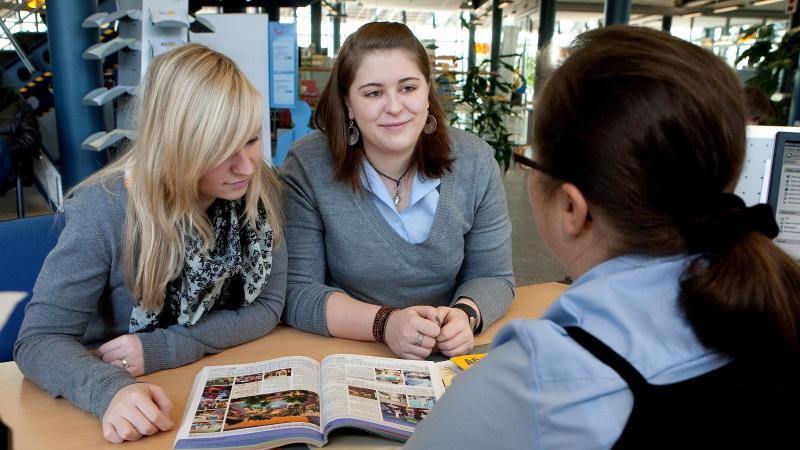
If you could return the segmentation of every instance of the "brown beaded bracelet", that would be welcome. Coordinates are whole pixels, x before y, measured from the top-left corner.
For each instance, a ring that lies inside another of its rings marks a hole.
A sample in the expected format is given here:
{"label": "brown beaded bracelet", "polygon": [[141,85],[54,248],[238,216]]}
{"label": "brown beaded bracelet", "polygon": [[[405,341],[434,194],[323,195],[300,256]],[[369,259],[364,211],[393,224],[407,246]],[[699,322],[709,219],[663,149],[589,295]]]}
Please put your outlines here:
{"label": "brown beaded bracelet", "polygon": [[376,342],[383,343],[385,344],[385,337],[386,325],[390,316],[397,308],[392,307],[383,305],[378,311],[375,316],[373,324],[373,337]]}

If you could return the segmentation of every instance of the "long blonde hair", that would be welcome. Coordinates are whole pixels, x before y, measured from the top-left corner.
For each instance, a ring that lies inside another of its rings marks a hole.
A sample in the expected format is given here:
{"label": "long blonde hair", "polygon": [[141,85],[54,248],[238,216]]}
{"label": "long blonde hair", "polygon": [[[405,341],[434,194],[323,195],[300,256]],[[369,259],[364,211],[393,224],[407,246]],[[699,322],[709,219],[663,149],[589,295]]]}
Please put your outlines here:
{"label": "long blonde hair", "polygon": [[[129,151],[119,159],[90,177],[72,190],[70,194],[84,185],[124,176],[132,181],[127,184],[128,196],[124,251],[123,255],[126,279],[134,297],[147,309],[160,309],[163,305],[168,282],[180,274],[184,261],[184,245],[187,235],[195,230],[203,237],[205,252],[214,246],[213,227],[199,202],[198,183],[202,176],[238,150],[254,136],[262,134],[263,98],[229,57],[199,44],[188,44],[156,57],[150,65],[144,87],[135,104],[136,137]],[[244,196],[244,217],[251,226],[255,226],[259,202],[263,205],[273,231],[273,248],[278,246],[282,227],[280,184],[273,169],[263,163],[258,167]]]}

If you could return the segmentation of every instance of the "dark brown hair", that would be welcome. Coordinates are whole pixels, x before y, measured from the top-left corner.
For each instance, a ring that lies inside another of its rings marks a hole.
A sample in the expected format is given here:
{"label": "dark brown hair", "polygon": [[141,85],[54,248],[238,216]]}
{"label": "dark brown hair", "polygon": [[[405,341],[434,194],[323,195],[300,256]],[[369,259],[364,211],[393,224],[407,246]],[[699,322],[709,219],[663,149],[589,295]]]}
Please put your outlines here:
{"label": "dark brown hair", "polygon": [[451,168],[452,160],[446,124],[447,120],[437,98],[432,82],[430,65],[426,50],[405,24],[390,22],[372,22],[362,26],[345,40],[334,63],[329,81],[322,93],[315,114],[315,122],[318,128],[325,132],[336,166],[337,179],[352,184],[354,191],[361,188],[360,174],[361,164],[364,155],[361,138],[354,146],[348,146],[346,128],[348,124],[348,112],[344,100],[354,79],[357,70],[364,56],[371,52],[395,49],[402,49],[407,51],[429,84],[429,113],[434,116],[438,123],[437,130],[429,135],[422,132],[416,146],[414,160],[418,172],[428,178],[438,178]]}
{"label": "dark brown hair", "polygon": [[772,120],[773,111],[768,97],[759,89],[753,86],[746,86],[744,89],[745,102],[748,119],[752,124],[765,124]]}
{"label": "dark brown hair", "polygon": [[[612,26],[579,35],[570,58],[547,80],[537,104],[534,140],[537,160],[559,177],[546,180],[545,191],[550,192],[565,180],[577,186],[593,209],[609,221],[619,238],[614,253],[678,254],[687,251],[687,224],[704,219],[720,198],[736,184],[743,163],[745,147],[745,114],[742,89],[733,71],[712,53],[662,32],[625,26]],[[681,279],[680,304],[701,342],[735,357],[790,355],[794,361],[800,354],[798,328],[800,316],[800,270],[795,262],[762,234],[748,231],[722,255],[698,254]],[[647,292],[642,292],[642,301],[647,301]]]}

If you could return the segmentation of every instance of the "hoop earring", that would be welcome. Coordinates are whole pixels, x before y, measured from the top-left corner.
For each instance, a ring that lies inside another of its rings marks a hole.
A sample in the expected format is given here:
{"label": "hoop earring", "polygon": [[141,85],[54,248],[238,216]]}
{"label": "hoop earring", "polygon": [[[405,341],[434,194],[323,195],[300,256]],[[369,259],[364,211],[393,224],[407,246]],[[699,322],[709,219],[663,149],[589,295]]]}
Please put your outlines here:
{"label": "hoop earring", "polygon": [[360,133],[358,129],[354,124],[353,120],[350,120],[347,129],[347,138],[349,146],[355,146],[358,141],[360,137]]}
{"label": "hoop earring", "polygon": [[432,114],[428,114],[427,119],[422,131],[426,134],[430,135],[436,131],[438,126],[438,123],[436,119]]}

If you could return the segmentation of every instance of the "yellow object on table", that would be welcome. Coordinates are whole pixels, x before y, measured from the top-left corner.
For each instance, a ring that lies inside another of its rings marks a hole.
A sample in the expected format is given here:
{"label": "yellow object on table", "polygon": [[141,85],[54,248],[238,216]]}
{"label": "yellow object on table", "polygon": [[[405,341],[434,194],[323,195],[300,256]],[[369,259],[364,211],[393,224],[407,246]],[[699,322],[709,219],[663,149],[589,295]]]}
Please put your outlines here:
{"label": "yellow object on table", "polygon": [[453,357],[451,359],[457,366],[464,370],[466,370],[476,363],[481,359],[487,355],[486,353],[481,353],[479,354],[472,354]]}

